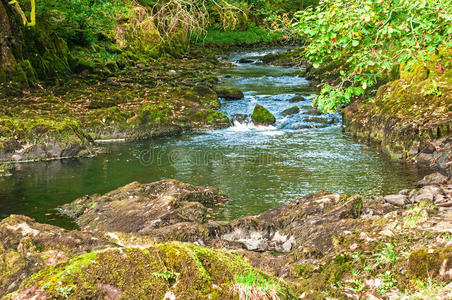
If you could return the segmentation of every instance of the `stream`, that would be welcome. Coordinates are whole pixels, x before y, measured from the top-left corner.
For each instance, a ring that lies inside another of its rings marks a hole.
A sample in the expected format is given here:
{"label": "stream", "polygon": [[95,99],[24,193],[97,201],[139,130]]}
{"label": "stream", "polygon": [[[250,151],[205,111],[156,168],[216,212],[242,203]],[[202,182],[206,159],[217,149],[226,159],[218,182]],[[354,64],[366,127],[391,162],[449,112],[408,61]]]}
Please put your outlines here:
{"label": "stream", "polygon": [[[236,114],[250,114],[256,104],[261,104],[275,115],[277,122],[271,126],[255,126],[246,120],[241,123],[236,120],[231,128],[186,134],[176,137],[157,138],[147,141],[107,144],[110,153],[89,159],[78,159],[22,164],[17,166],[13,176],[0,178],[0,219],[12,214],[23,214],[34,218],[39,222],[48,223],[71,229],[77,227],[68,217],[59,214],[54,208],[87,194],[104,193],[134,181],[145,183],[171,178],[195,185],[208,185],[217,186],[230,196],[231,201],[216,211],[216,219],[228,220],[249,215],[255,215],[303,195],[323,190],[342,193],[359,193],[363,195],[380,195],[394,193],[405,188],[411,188],[414,182],[426,175],[426,170],[390,159],[375,148],[360,144],[343,134],[340,116],[319,114],[311,105],[315,92],[306,79],[297,75],[300,71],[294,68],[276,67],[262,64],[260,59],[271,50],[263,51],[235,53],[226,59],[236,65],[221,72],[222,81],[225,86],[236,87],[244,91],[246,98],[236,101],[222,101],[221,111],[233,119]],[[300,112],[290,116],[283,115],[282,111],[295,105],[300,108]],[[303,95],[307,100],[295,103],[288,101],[297,95]]]}

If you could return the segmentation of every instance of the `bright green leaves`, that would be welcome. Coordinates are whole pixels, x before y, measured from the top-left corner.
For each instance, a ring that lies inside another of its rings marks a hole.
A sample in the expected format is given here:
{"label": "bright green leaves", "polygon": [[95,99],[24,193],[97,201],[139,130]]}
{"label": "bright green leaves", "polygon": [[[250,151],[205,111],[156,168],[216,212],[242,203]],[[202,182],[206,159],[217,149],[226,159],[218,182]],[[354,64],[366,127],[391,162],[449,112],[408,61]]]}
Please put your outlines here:
{"label": "bright green leaves", "polygon": [[340,70],[336,70],[340,75],[340,79],[325,86],[316,102],[319,107],[326,111],[335,110],[339,106],[361,96],[375,87],[377,77],[390,71],[393,65],[418,60],[425,60],[439,48],[445,45],[451,46],[452,28],[450,24],[452,20],[452,2],[447,0],[421,0],[417,1],[399,0],[324,0],[314,9],[310,8],[299,12],[295,15],[296,19],[295,28],[308,43],[305,53],[307,58],[313,63],[315,69],[334,62],[342,62]]}

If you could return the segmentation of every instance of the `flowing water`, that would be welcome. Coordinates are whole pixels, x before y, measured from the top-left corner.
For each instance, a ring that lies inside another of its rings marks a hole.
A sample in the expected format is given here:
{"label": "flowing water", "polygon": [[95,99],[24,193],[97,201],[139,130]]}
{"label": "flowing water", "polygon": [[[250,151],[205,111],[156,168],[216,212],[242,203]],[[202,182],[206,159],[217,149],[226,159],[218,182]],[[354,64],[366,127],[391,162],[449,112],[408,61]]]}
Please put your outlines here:
{"label": "flowing water", "polygon": [[[382,195],[408,188],[425,174],[425,170],[390,159],[377,150],[358,143],[343,134],[339,115],[320,115],[311,105],[315,91],[303,77],[297,76],[299,69],[275,67],[262,64],[260,60],[268,51],[232,54],[227,60],[235,63],[233,68],[224,71],[224,85],[237,87],[245,91],[245,99],[237,101],[224,101],[221,110],[232,118],[237,114],[250,114],[256,104],[261,104],[276,115],[277,122],[272,126],[256,127],[246,120],[226,129],[186,134],[179,137],[156,138],[146,142],[123,143],[107,145],[111,153],[88,159],[76,159],[18,165],[13,177],[0,178],[0,219],[12,214],[25,214],[39,221],[74,229],[74,224],[66,217],[58,214],[55,208],[86,194],[104,193],[133,181],[146,183],[163,179],[172,178],[196,185],[211,185],[219,187],[230,196],[231,201],[217,211],[217,218],[227,220],[247,215],[254,215],[303,195],[321,190],[345,193],[359,193],[365,195]],[[300,106],[300,113],[286,117],[280,112],[295,105]],[[296,95],[303,95],[308,100],[295,103],[288,102]],[[250,58],[252,62],[236,63],[242,58]]]}

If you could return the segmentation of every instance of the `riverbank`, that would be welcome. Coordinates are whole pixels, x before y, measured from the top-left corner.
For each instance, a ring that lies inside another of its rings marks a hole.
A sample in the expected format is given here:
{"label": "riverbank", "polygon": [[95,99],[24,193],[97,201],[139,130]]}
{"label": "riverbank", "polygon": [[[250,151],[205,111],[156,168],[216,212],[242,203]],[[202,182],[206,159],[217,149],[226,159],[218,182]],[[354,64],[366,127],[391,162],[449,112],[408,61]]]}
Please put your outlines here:
{"label": "riverbank", "polygon": [[[450,50],[444,50],[439,54],[432,56],[428,63],[416,63],[408,69],[406,65],[398,65],[393,68],[392,74],[382,74],[377,91],[369,93],[356,99],[350,104],[341,109],[345,133],[356,138],[362,142],[378,145],[383,151],[395,159],[405,160],[424,165],[447,174],[451,174],[452,148],[452,96],[451,71],[447,64],[451,59]],[[292,49],[286,53],[269,55],[263,60],[270,64],[286,66],[299,66],[306,71],[305,77],[320,85],[326,82],[335,82],[340,76],[339,72],[340,64],[332,62],[316,69],[304,58],[304,48]]]}
{"label": "riverbank", "polygon": [[[39,224],[24,216],[12,216],[0,222],[0,256],[5,263],[0,280],[0,293],[8,299],[62,297],[109,297],[114,299],[148,294],[182,298],[189,291],[201,299],[219,299],[255,295],[260,299],[278,299],[337,297],[353,298],[362,297],[386,298],[391,297],[425,297],[436,296],[444,300],[452,295],[452,261],[451,226],[452,182],[442,175],[433,174],[420,181],[415,189],[401,191],[398,195],[364,198],[358,195],[345,195],[323,192],[303,197],[254,217],[247,217],[228,222],[211,221],[208,216],[211,208],[227,201],[227,196],[212,187],[194,187],[171,179],[149,184],[133,183],[103,195],[86,196],[62,207],[61,211],[73,217],[81,227],[82,231],[67,231],[54,226]],[[126,276],[121,267],[126,263],[127,271],[134,270],[134,276]]]}
{"label": "riverbank", "polygon": [[43,86],[33,89],[23,90],[21,97],[7,96],[1,98],[0,115],[0,129],[2,137],[0,143],[0,161],[27,161],[55,159],[93,155],[102,150],[96,141],[103,140],[131,140],[144,139],[157,136],[178,134],[185,131],[218,128],[230,125],[225,115],[216,111],[220,106],[217,94],[212,89],[218,80],[216,74],[219,68],[224,67],[212,54],[202,54],[198,51],[182,59],[166,58],[146,63],[138,63],[120,70],[99,70],[74,76],[66,81],[60,81],[55,85]]}

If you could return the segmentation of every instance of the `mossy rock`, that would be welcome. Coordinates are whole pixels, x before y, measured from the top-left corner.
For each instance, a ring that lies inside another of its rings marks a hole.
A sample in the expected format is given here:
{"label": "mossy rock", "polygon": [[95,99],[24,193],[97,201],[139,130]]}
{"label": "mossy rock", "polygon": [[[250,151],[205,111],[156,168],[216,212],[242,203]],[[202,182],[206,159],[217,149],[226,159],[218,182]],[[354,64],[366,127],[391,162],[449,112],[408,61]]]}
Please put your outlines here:
{"label": "mossy rock", "polygon": [[298,96],[295,96],[288,101],[292,103],[299,102],[307,100],[302,96],[300,95],[296,95]]}
{"label": "mossy rock", "polygon": [[236,88],[228,87],[217,87],[216,86],[215,91],[217,94],[217,96],[226,100],[240,100],[244,98],[244,95],[242,91]]}
{"label": "mossy rock", "polygon": [[216,250],[197,246],[188,243],[170,242],[143,248],[131,248],[111,249],[85,254],[53,267],[48,267],[33,275],[23,282],[18,292],[5,298],[40,296],[44,298],[95,299],[105,298],[114,299],[122,298],[127,299],[161,299],[165,298],[190,299],[232,299],[238,297],[240,293],[248,291],[263,298],[276,294],[281,299],[287,299],[294,298],[285,283],[252,267],[243,257],[226,250]]}
{"label": "mossy rock", "polygon": [[256,105],[251,116],[252,122],[256,125],[270,125],[275,123],[276,119],[270,111],[269,111],[264,107],[260,105]]}
{"label": "mossy rock", "polygon": [[[414,279],[424,279],[441,277],[441,269],[448,270],[452,270],[452,247],[447,247],[443,249],[435,249],[429,250],[422,248],[415,251],[410,254],[408,262],[408,272],[410,276]],[[441,279],[451,279],[449,278],[438,278]]]}
{"label": "mossy rock", "polygon": [[282,114],[286,116],[291,115],[292,115],[296,114],[300,112],[300,108],[298,106],[294,106],[292,107],[287,109],[283,111],[282,110]]}

